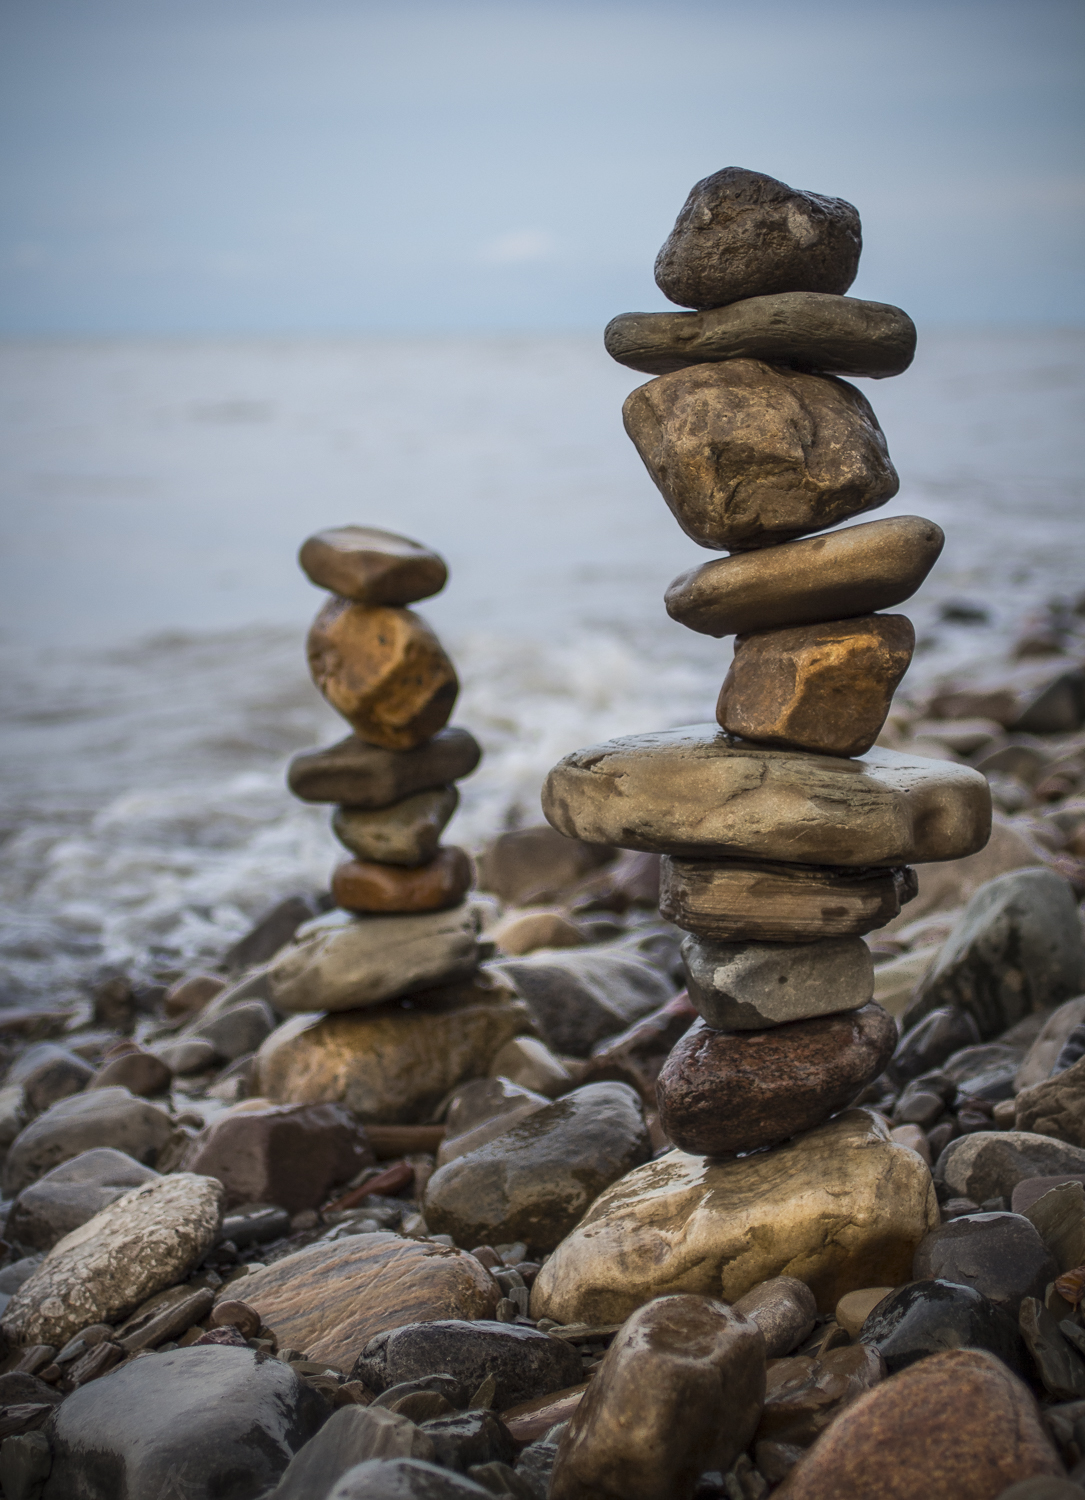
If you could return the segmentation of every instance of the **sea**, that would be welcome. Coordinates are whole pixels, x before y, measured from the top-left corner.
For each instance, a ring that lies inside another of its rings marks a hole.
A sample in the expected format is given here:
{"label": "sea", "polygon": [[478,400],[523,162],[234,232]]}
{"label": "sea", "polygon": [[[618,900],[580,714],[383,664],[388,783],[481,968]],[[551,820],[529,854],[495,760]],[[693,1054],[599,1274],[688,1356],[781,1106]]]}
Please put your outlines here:
{"label": "sea", "polygon": [[[540,821],[539,790],[547,769],[569,751],[617,735],[710,719],[730,650],[669,621],[661,599],[671,578],[709,556],[681,533],[622,431],[621,401],[644,377],[611,363],[597,334],[14,342],[0,343],[0,574],[0,1005],[84,1005],[95,983],[116,972],[157,983],[214,961],[262,912],[291,891],[325,889],[337,852],[325,809],[299,805],[283,783],[289,756],[347,732],[308,681],[304,634],[323,597],[296,568],[296,549],[313,529],[353,521],[410,534],[442,552],[451,567],[447,590],[419,607],[454,656],[463,684],[453,721],[471,728],[486,750],[447,837],[474,850],[500,830]],[[1085,330],[922,330],[915,365],[899,379],[859,382],[878,413],[901,478],[900,495],[877,515],[917,513],[938,521],[948,538],[940,564],[907,609],[917,626],[918,652],[902,691],[919,697],[935,682],[985,671],[1049,601],[1078,602],[1085,590]]]}

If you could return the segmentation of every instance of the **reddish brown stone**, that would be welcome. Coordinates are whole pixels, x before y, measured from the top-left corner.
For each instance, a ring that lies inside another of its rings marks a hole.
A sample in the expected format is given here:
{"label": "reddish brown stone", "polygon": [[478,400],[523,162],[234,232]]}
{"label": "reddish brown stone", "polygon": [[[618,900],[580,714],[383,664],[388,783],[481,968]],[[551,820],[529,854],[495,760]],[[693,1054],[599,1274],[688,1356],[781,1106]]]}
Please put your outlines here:
{"label": "reddish brown stone", "polygon": [[415,913],[439,910],[456,905],[472,884],[472,864],[467,854],[460,847],[450,846],[440,850],[435,858],[427,864],[413,868],[359,860],[347,860],[337,867],[332,876],[332,894],[335,904],[344,909],[359,912]]}

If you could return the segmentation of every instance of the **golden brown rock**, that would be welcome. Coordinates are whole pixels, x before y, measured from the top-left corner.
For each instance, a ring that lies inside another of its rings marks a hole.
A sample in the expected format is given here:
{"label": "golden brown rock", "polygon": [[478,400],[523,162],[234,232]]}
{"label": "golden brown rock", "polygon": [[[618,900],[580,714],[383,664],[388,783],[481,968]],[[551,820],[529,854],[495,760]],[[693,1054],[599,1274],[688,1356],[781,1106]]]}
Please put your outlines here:
{"label": "golden brown rock", "polygon": [[350,525],[323,530],[308,538],[299,551],[299,564],[311,581],[339,596],[362,604],[400,606],[438,594],[447,580],[447,566],[437,554],[410,539],[372,527]]}
{"label": "golden brown rock", "polygon": [[623,408],[626,430],[682,529],[701,546],[740,551],[770,545],[825,528],[888,501],[900,484],[875,415],[860,391],[838,379],[787,371],[753,360],[733,360],[723,364],[701,365],[660,377],[630,394]]}
{"label": "golden brown rock", "polygon": [[307,646],[311,676],[322,693],[364,741],[391,751],[415,749],[445,726],[459,690],[455,671],[432,629],[410,610],[356,604],[335,596],[323,607],[310,629]]}
{"label": "golden brown rock", "polygon": [[688,628],[717,638],[867,614],[899,604],[916,592],[942,551],[945,535],[935,523],[913,515],[859,524],[824,536],[807,538],[710,561],[675,578],[664,595],[668,615]]}
{"label": "golden brown rock", "polygon": [[332,879],[332,897],[337,907],[356,912],[412,913],[442,910],[459,902],[470,887],[472,879],[472,864],[465,851],[455,845],[441,849],[429,863],[413,868],[358,859],[343,862],[335,869]]}
{"label": "golden brown rock", "polygon": [[912,624],[905,616],[868,615],[857,619],[777,629],[737,637],[733,662],[720,691],[716,719],[727,732],[753,741],[825,754],[852,757],[865,754],[873,745],[884,724],[895,692],[911,661],[915,639]]}

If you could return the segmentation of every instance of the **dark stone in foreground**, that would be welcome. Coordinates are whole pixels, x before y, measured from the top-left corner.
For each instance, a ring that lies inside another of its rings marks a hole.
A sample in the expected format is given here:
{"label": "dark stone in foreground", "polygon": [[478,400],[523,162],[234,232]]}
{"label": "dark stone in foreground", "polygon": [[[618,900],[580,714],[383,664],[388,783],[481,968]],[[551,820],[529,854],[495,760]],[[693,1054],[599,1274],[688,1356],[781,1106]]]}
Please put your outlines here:
{"label": "dark stone in foreground", "polygon": [[469,775],[477,766],[483,752],[470,732],[461,728],[444,728],[426,742],[412,749],[395,751],[369,744],[352,735],[330,747],[298,754],[289,764],[287,779],[290,790],[303,801],[330,802],[371,809],[386,807],[414,793],[440,786]]}
{"label": "dark stone in foreground", "polygon": [[1029,1379],[1030,1365],[1015,1321],[976,1289],[942,1280],[923,1280],[906,1284],[881,1301],[864,1323],[857,1340],[880,1350],[890,1375],[928,1356],[951,1349],[970,1347],[988,1350],[1022,1378]]}
{"label": "dark stone in foreground", "polygon": [[359,1465],[347,1472],[325,1500],[490,1500],[490,1492],[466,1477],[423,1461],[406,1459],[387,1461],[374,1460]]}
{"label": "dark stone in foreground", "polygon": [[913,1261],[913,1275],[917,1280],[931,1278],[974,1287],[994,1304],[1016,1318],[1023,1297],[1043,1298],[1046,1286],[1059,1274],[1057,1265],[1033,1224],[1021,1214],[993,1212],[963,1215],[935,1229],[920,1242]]}
{"label": "dark stone in foreground", "polygon": [[652,963],[634,952],[622,952],[617,946],[556,951],[547,950],[521,958],[501,960],[486,967],[508,981],[527,1004],[546,1044],[560,1054],[587,1058],[598,1043],[624,1030],[671,999],[677,987]]}

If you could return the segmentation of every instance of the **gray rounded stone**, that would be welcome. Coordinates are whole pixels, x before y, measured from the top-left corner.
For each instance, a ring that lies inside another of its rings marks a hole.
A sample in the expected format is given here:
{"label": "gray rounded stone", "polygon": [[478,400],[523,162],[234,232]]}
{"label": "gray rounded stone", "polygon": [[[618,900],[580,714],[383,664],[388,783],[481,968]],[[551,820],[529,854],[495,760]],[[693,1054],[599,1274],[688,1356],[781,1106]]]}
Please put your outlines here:
{"label": "gray rounded stone", "polygon": [[871,950],[860,937],[845,937],[809,943],[711,942],[690,934],[681,945],[690,998],[709,1027],[724,1031],[758,1030],[790,1022],[860,1008],[872,998],[874,991],[874,968]]}
{"label": "gray rounded stone", "polygon": [[3,1166],[3,1187],[5,1194],[16,1194],[59,1164],[95,1147],[112,1147],[147,1165],[154,1166],[159,1152],[174,1138],[175,1131],[167,1112],[119,1087],[88,1091],[60,1101],[30,1123],[14,1140]]}
{"label": "gray rounded stone", "polygon": [[917,1248],[913,1264],[914,1280],[936,1279],[973,1287],[1016,1319],[1023,1297],[1043,1297],[1047,1286],[1060,1270],[1034,1225],[1025,1217],[1015,1213],[993,1212],[959,1216],[929,1233]]}
{"label": "gray rounded stone", "polygon": [[950,1142],[938,1158],[933,1169],[934,1180],[945,1198],[968,1198],[977,1204],[998,1196],[1010,1201],[1017,1184],[1029,1178],[1085,1174],[1085,1150],[1039,1134],[1016,1131],[983,1131],[966,1134]]}
{"label": "gray rounded stone", "polygon": [[599,1042],[620,1032],[670,999],[676,987],[657,966],[638,954],[607,946],[563,951],[545,950],[519,958],[500,960],[485,966],[515,988],[527,1005],[545,1043],[557,1054],[586,1057]]}
{"label": "gray rounded stone", "polygon": [[109,1204],[132,1189],[157,1179],[159,1174],[123,1152],[106,1146],[84,1152],[53,1169],[21,1192],[11,1207],[4,1232],[11,1239],[22,1245],[47,1250],[69,1233],[92,1218]]}

